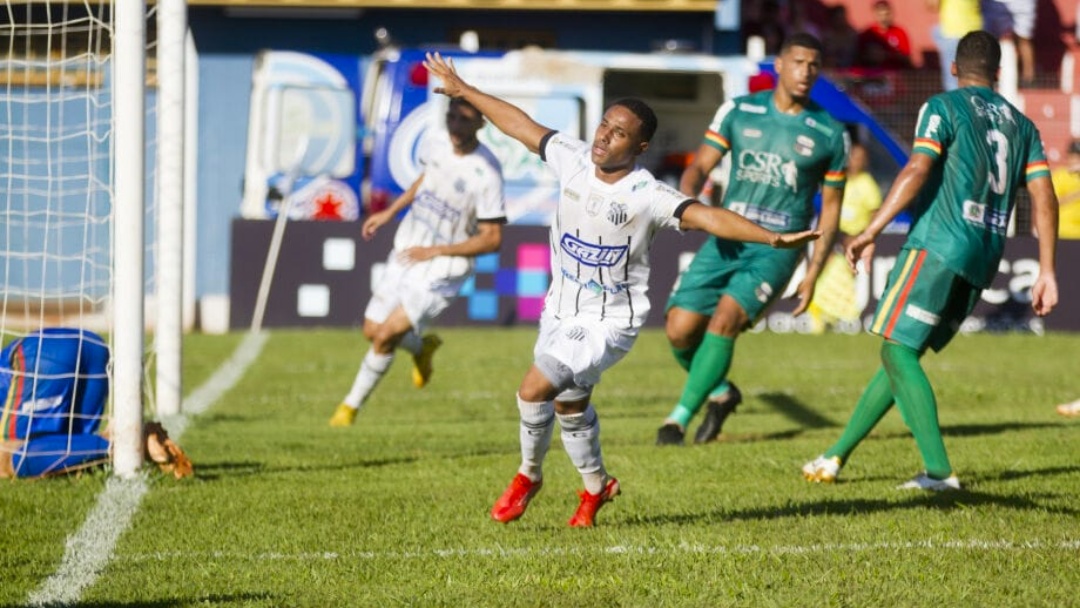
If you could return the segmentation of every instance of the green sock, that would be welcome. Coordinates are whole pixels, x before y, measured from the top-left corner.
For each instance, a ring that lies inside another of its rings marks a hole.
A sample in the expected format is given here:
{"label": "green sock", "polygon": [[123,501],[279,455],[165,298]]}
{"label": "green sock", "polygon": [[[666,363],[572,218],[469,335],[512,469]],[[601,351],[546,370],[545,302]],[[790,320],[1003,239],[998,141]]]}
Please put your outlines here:
{"label": "green sock", "polygon": [[698,349],[699,345],[682,348],[672,346],[671,349],[676,360],[683,369],[687,371],[690,370],[693,358]]}
{"label": "green sock", "polygon": [[685,429],[689,422],[700,408],[711,390],[724,380],[730,367],[734,348],[734,339],[706,332],[691,365],[688,378],[678,404],[669,415],[669,419],[676,421]]}
{"label": "green sock", "polygon": [[882,349],[882,357],[898,406],[915,439],[925,464],[927,474],[934,479],[943,479],[952,475],[952,468],[947,456],[939,425],[936,400],[930,383],[919,361],[919,352],[897,343],[886,342]]}
{"label": "green sock", "polygon": [[893,396],[888,377],[883,367],[879,368],[864,390],[839,440],[823,454],[827,457],[839,457],[842,462],[846,462],[850,455],[862,440],[866,437],[893,405]]}

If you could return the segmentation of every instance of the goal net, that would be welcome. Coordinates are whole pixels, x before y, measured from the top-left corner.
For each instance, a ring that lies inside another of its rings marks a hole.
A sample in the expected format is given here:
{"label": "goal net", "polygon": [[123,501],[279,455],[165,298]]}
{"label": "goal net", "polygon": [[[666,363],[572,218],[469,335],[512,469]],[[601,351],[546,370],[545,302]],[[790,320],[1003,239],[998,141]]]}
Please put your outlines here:
{"label": "goal net", "polygon": [[155,49],[155,18],[161,2],[147,10],[144,2],[5,0],[0,23],[0,176],[0,336],[5,346],[0,365],[0,475],[36,476],[97,463],[112,453],[117,474],[132,475],[141,462],[142,418],[150,367],[144,340],[146,295],[158,291],[155,257],[160,253],[155,225],[161,211],[157,203],[157,100]]}

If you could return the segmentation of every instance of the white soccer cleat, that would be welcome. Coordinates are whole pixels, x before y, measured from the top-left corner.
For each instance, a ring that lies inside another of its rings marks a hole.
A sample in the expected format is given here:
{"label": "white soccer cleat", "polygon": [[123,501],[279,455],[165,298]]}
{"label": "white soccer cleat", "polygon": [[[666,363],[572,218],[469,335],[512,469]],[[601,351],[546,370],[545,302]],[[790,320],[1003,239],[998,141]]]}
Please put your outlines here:
{"label": "white soccer cleat", "polygon": [[926,472],[921,472],[909,481],[896,487],[897,489],[910,490],[919,490],[942,491],[961,490],[959,479],[954,475],[950,475],[947,479],[935,479],[928,476]]}
{"label": "white soccer cleat", "polygon": [[830,483],[835,482],[842,464],[839,457],[826,457],[823,455],[816,457],[813,461],[806,463],[802,468],[803,477],[808,481]]}
{"label": "white soccer cleat", "polygon": [[1072,402],[1059,405],[1055,408],[1058,414],[1067,417],[1076,417],[1080,416],[1080,399]]}

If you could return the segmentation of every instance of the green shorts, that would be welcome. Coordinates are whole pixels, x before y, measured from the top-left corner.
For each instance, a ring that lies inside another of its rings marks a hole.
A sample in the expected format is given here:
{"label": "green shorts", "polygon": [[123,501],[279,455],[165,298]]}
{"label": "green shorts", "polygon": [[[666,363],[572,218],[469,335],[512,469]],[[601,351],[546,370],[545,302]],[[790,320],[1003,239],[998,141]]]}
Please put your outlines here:
{"label": "green shorts", "polygon": [[929,348],[939,352],[956,335],[962,323],[975,307],[982,291],[945,266],[941,259],[925,250],[905,247],[898,254],[896,264],[890,272],[886,286],[877,307],[870,331],[885,338],[921,352]]}
{"label": "green shorts", "polygon": [[801,255],[801,249],[775,249],[767,245],[733,242],[710,237],[701,247],[688,268],[681,275],[667,305],[667,309],[677,307],[711,317],[722,295],[727,295],[735,299],[753,322],[774,301],[782,294],[797,266]]}

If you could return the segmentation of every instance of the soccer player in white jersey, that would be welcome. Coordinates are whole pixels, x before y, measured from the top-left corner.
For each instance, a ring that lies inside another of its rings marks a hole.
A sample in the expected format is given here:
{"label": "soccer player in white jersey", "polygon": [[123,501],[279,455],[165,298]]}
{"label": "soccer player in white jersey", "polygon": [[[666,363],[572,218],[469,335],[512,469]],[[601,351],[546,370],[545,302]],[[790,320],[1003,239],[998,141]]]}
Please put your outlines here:
{"label": "soccer player in white jersey", "polygon": [[363,333],[371,343],[350,390],[329,421],[332,426],[352,426],[359,410],[393,362],[395,350],[400,347],[413,355],[413,382],[419,389],[426,385],[432,374],[432,355],[442,342],[434,333],[423,337],[423,331],[450,303],[473,271],[476,256],[498,250],[502,237],[502,226],[506,221],[501,166],[490,150],[479,142],[476,135],[485,122],[479,111],[465,100],[452,99],[445,119],[448,137],[430,136],[421,155],[422,175],[385,210],[372,214],[362,225],[362,235],[369,240],[377,230],[407,206],[412,206],[398,228],[385,270],[364,313]]}
{"label": "soccer player in white jersey", "polygon": [[444,84],[434,91],[468,101],[499,129],[544,159],[559,177],[561,196],[551,228],[552,282],[545,301],[533,362],[516,393],[520,417],[521,467],[490,513],[495,520],[505,523],[517,519],[542,486],[542,466],[557,418],[564,447],[586,486],[569,526],[592,527],[600,507],[621,492],[618,480],[606,473],[601,452],[598,417],[589,399],[602,373],[628,353],[651,307],[646,293],[649,270],[648,249],[653,236],[661,228],[704,230],[719,237],[772,244],[778,247],[799,247],[821,234],[811,231],[783,234],[774,233],[726,210],[708,207],[655,179],[650,172],[636,164],[637,157],[646,150],[657,125],[656,116],[645,102],[635,99],[618,100],[607,109],[590,144],[538,124],[516,106],[479,90],[460,79],[452,64],[437,54],[428,54],[424,66]]}

